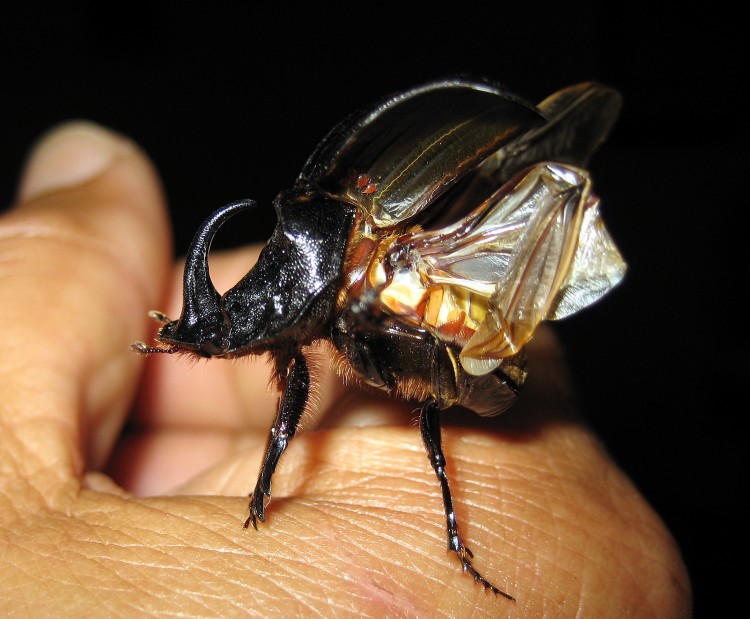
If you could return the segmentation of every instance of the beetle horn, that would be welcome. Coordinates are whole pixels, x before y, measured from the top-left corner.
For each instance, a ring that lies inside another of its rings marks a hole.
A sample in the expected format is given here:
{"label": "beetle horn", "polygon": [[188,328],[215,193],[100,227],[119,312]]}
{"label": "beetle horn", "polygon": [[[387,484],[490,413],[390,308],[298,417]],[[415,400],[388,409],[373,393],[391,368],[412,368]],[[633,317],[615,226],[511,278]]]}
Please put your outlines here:
{"label": "beetle horn", "polygon": [[255,201],[247,199],[231,203],[216,211],[205,220],[194,236],[187,253],[184,274],[183,306],[182,313],[172,337],[175,341],[197,345],[205,352],[211,354],[220,354],[225,347],[222,342],[228,337],[228,326],[220,304],[221,297],[210,279],[208,263],[208,255],[211,243],[219,227],[232,216],[255,206]]}

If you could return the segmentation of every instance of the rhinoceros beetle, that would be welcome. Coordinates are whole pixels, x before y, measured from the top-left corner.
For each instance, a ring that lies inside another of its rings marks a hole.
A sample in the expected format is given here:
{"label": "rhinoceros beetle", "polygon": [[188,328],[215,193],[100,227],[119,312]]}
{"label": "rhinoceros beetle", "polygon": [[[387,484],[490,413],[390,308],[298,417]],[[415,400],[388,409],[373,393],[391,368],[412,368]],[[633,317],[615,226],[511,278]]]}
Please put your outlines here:
{"label": "rhinoceros beetle", "polygon": [[441,444],[440,411],[457,404],[487,417],[502,412],[516,399],[526,377],[524,347],[541,321],[565,317],[595,301],[621,280],[626,267],[602,222],[585,165],[592,152],[602,143],[619,113],[620,95],[608,87],[588,82],[561,90],[535,106],[489,80],[459,77],[429,83],[387,97],[348,116],[328,133],[306,162],[291,190],[281,192],[274,202],[278,224],[255,265],[235,286],[221,296],[208,277],[208,249],[218,228],[231,216],[255,206],[251,199],[225,205],[205,220],[189,247],[184,272],[184,298],[181,318],[171,321],[158,311],[151,314],[163,322],[154,348],[137,341],[132,348],[141,353],[191,352],[202,357],[232,358],[270,352],[281,397],[244,527],[264,521],[273,472],[295,433],[308,401],[311,380],[304,350],[316,340],[329,340],[339,357],[337,367],[346,378],[422,404],[419,419],[422,439],[442,490],[449,549],[457,554],[463,569],[487,589],[513,599],[477,572],[458,530]]}

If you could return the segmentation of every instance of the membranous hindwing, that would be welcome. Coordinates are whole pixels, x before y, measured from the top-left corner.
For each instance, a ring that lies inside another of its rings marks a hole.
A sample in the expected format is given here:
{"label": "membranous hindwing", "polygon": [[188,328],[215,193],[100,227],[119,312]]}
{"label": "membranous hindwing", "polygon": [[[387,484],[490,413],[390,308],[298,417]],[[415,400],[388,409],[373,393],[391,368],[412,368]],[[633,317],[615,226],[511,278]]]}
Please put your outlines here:
{"label": "membranous hindwing", "polygon": [[417,324],[426,325],[443,341],[459,349],[461,366],[469,374],[479,376],[493,371],[507,359],[516,356],[528,341],[541,321],[562,318],[594,302],[621,280],[626,267],[602,222],[588,175],[584,170],[557,163],[536,164],[519,174],[463,219],[450,226],[436,230],[419,230],[402,235],[390,245],[385,260],[390,276],[381,278],[377,293],[381,304],[391,312]]}

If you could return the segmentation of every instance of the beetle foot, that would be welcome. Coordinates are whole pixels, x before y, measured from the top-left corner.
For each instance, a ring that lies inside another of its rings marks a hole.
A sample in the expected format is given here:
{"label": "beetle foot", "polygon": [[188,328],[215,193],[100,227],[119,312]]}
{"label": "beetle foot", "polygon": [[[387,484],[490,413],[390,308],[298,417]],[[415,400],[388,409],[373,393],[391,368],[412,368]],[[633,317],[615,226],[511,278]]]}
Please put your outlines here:
{"label": "beetle foot", "polygon": [[490,591],[497,595],[501,595],[511,601],[516,602],[514,597],[492,584],[477,571],[473,566],[471,560],[474,554],[458,539],[454,539],[456,546],[449,549],[456,553],[461,563],[463,572],[468,573],[474,580],[482,585],[485,589]]}
{"label": "beetle foot", "polygon": [[160,346],[152,347],[140,341],[136,341],[129,346],[130,351],[143,355],[156,354],[156,353],[173,354],[181,350],[176,346]]}
{"label": "beetle foot", "polygon": [[254,529],[258,531],[257,521],[265,522],[265,507],[270,500],[270,495],[267,495],[257,488],[253,493],[251,494],[249,507],[250,509],[250,515],[244,524],[244,528],[248,528],[251,523],[252,523]]}

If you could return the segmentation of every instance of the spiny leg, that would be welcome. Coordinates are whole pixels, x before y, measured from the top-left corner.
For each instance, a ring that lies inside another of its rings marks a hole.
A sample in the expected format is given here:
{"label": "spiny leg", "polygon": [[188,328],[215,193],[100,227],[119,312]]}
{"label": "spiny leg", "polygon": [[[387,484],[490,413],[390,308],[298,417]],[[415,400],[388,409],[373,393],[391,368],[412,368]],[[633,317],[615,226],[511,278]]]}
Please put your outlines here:
{"label": "spiny leg", "polygon": [[246,529],[252,521],[253,526],[257,531],[257,520],[265,521],[265,508],[271,497],[271,481],[281,456],[296,432],[308,399],[310,386],[310,377],[306,361],[301,353],[297,350],[284,366],[282,359],[277,359],[277,371],[281,385],[281,394],[275,420],[271,429],[264,459],[255,488],[250,498],[250,515],[243,525]]}
{"label": "spiny leg", "polygon": [[445,467],[446,461],[442,449],[441,433],[439,415],[440,411],[437,402],[431,401],[425,404],[421,411],[420,418],[420,428],[423,441],[433,468],[441,486],[447,523],[448,545],[449,550],[454,551],[461,562],[463,571],[468,572],[477,582],[481,583],[484,587],[513,601],[516,601],[512,596],[496,587],[483,577],[473,566],[471,562],[473,555],[469,549],[463,543],[458,532],[457,521]]}

